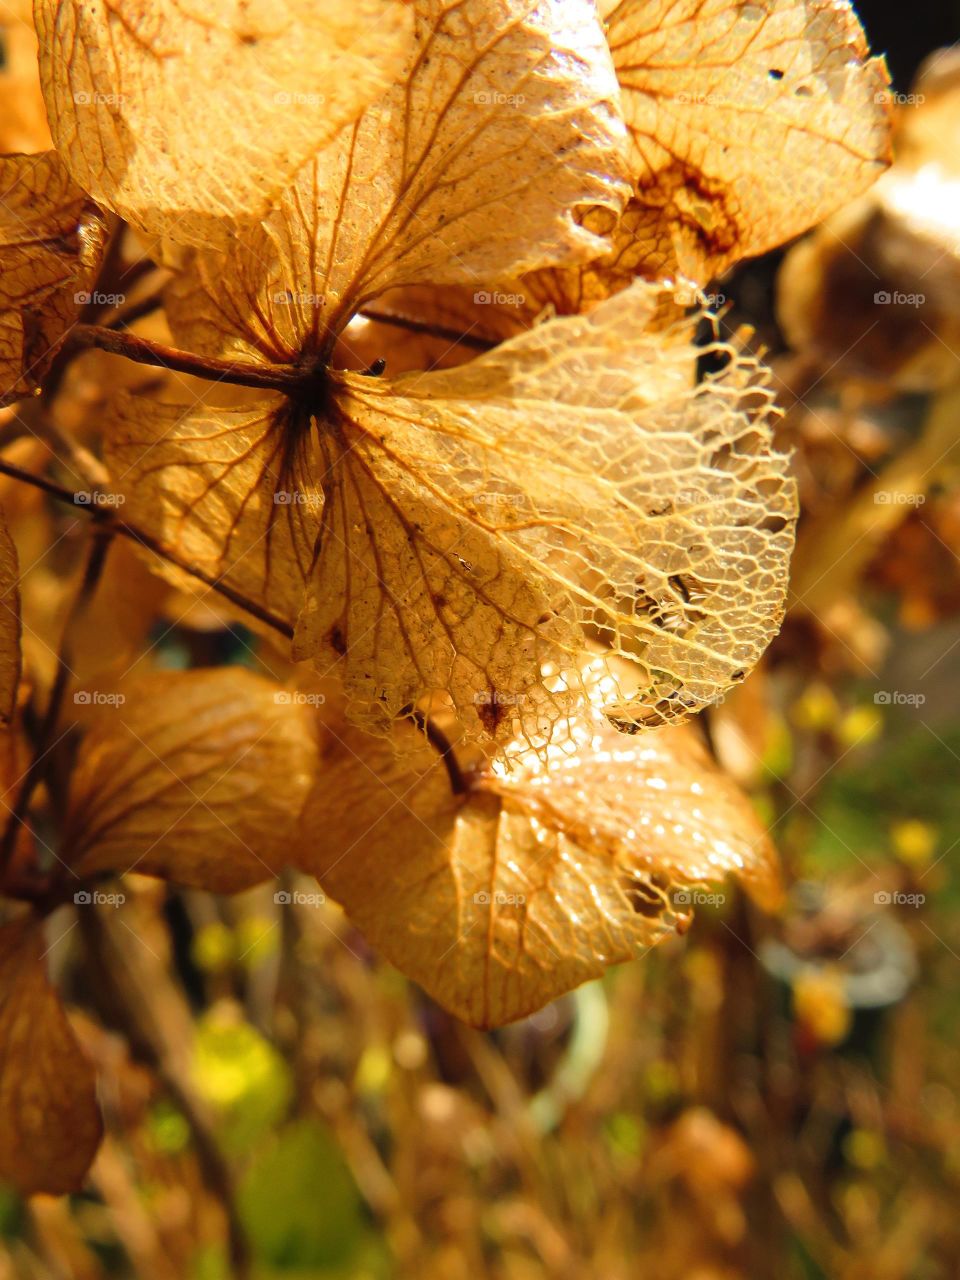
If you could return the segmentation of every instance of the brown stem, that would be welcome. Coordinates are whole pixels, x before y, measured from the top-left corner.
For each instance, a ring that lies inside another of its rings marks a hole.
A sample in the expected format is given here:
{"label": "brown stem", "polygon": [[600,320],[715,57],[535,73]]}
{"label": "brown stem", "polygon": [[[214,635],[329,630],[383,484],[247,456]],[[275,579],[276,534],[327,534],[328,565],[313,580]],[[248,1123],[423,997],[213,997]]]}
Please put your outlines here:
{"label": "brown stem", "polygon": [[238,1280],[250,1277],[251,1261],[246,1234],[237,1212],[234,1173],[220,1148],[213,1119],[194,1086],[189,1069],[190,1013],[166,968],[145,944],[131,947],[127,941],[134,931],[120,933],[95,906],[82,906],[77,914],[89,972],[88,990],[94,992],[94,1003],[106,1025],[120,1025],[134,1055],[155,1073],[190,1126],[192,1140],[203,1180],[225,1214],[232,1275]]}
{"label": "brown stem", "polygon": [[111,509],[106,509],[89,501],[90,494],[83,495],[83,500],[69,489],[7,461],[0,460],[0,474],[4,474],[40,489],[49,495],[95,518],[99,524],[132,540],[206,585],[287,638],[293,638],[293,626],[220,580],[181,559],[176,553],[152,536],[123,520]]}
{"label": "brown stem", "polygon": [[106,327],[112,330],[120,330],[127,329],[137,321],[153,313],[163,305],[163,298],[158,294],[154,293],[144,297],[137,302],[129,305],[107,322]]}
{"label": "brown stem", "polygon": [[65,621],[57,661],[57,669],[44,716],[36,736],[33,755],[7,822],[0,848],[0,871],[5,869],[14,850],[18,829],[25,819],[33,793],[41,778],[45,760],[53,745],[53,737],[60,715],[64,696],[72,673],[71,660],[75,626],[91,601],[102,574],[113,531],[105,522],[94,526],[92,543],[80,587]]}
{"label": "brown stem", "polygon": [[411,717],[440,756],[447,771],[453,795],[465,795],[469,789],[468,783],[456,758],[453,745],[442,730],[437,726],[435,722],[415,708],[411,713]]}
{"label": "brown stem", "polygon": [[292,367],[208,358],[141,338],[125,330],[111,329],[103,326],[80,324],[72,330],[67,343],[71,351],[93,347],[153,366],[191,374],[213,381],[221,381],[243,386],[291,393],[304,386],[308,375]]}
{"label": "brown stem", "polygon": [[498,344],[490,340],[441,325],[432,323],[419,321],[397,314],[369,309],[364,309],[359,313],[366,319],[404,329],[411,332],[434,337],[457,344],[464,345],[479,351],[488,351]]}

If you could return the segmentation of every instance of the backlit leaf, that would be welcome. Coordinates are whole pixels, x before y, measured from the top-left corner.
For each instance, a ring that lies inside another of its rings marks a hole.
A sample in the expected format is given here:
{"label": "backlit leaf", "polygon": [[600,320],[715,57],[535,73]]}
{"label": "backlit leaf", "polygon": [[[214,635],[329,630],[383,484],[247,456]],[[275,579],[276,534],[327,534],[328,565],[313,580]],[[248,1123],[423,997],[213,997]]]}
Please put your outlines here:
{"label": "backlit leaf", "polygon": [[631,170],[637,188],[631,205],[632,233],[642,254],[642,273],[652,278],[680,275],[703,284],[738,259],[763,252],[800,233],[858,194],[879,176],[889,158],[887,73],[882,59],[870,59],[860,23],[847,0],[604,0],[603,10],[631,141]]}
{"label": "backlit leaf", "polygon": [[635,957],[687,923],[696,897],[687,887],[737,875],[762,902],[772,906],[779,897],[773,850],[746,801],[713,764],[691,730],[673,727],[630,738],[618,733],[597,711],[579,714],[566,751],[551,751],[547,760],[517,743],[509,773],[497,766],[466,768],[467,794],[454,795],[440,757],[416,751],[412,729],[403,754],[347,731],[337,757],[325,762],[303,816],[302,861],[383,955],[459,1017],[479,1026],[497,1025],[525,1015],[615,964]]}
{"label": "backlit leaf", "polygon": [[459,368],[389,380],[340,375],[331,430],[320,433],[326,502],[308,603],[298,622],[294,652],[342,675],[357,721],[376,731],[408,705],[437,693],[449,694],[459,712],[479,718],[489,733],[510,725],[515,712],[532,732],[535,721],[570,709],[563,695],[542,693],[540,669],[578,667],[589,635],[601,633],[634,664],[632,681],[620,682],[617,717],[625,725],[655,724],[686,717],[751,668],[780,623],[795,504],[786,458],[772,448],[769,400],[751,363],[734,357],[724,377],[697,385],[688,330],[647,331],[662,293],[639,283],[584,316],[552,320]]}
{"label": "backlit leaf", "polygon": [[397,284],[467,282],[482,288],[501,276],[552,262],[586,260],[604,248],[604,241],[577,224],[575,209],[600,205],[619,211],[627,194],[622,165],[623,126],[616,112],[618,89],[600,27],[589,0],[568,0],[547,8],[526,0],[467,0],[459,5],[420,0],[416,6],[418,55],[399,84],[308,165],[260,230],[243,236],[228,274],[219,255],[198,254],[168,300],[172,326],[181,344],[212,355],[227,351],[305,362],[329,355],[332,339],[366,300]]}
{"label": "backlit leaf", "polygon": [[176,343],[206,355],[226,354],[317,369],[317,387],[291,407],[275,396],[233,413],[180,411],[128,401],[120,407],[112,454],[117,474],[125,475],[138,520],[292,623],[299,608],[320,522],[320,488],[330,477],[313,421],[329,418],[323,369],[345,327],[364,300],[402,281],[482,281],[527,265],[590,257],[604,242],[581,228],[572,214],[579,205],[620,207],[627,191],[620,171],[623,127],[615,111],[617,85],[600,25],[589,0],[571,0],[546,8],[525,0],[445,5],[424,0],[416,6],[419,53],[401,82],[307,166],[261,229],[245,233],[228,265],[214,252],[195,254],[168,294],[167,308]]}
{"label": "backlit leaf", "polygon": [[99,1144],[102,1130],[93,1069],[81,1050],[59,998],[46,976],[44,957],[46,948],[41,920],[28,916],[0,926],[0,1182],[9,1183],[24,1195],[39,1192],[61,1194],[79,1190]]}
{"label": "backlit leaf", "polygon": [[390,379],[331,373],[324,403],[268,401],[256,410],[177,415],[163,407],[126,404],[109,449],[114,467],[127,477],[135,516],[248,592],[290,609],[318,532],[307,604],[297,626],[295,653],[344,678],[356,720],[376,732],[412,704],[442,693],[490,734],[508,733],[514,709],[531,728],[566,713],[568,699],[542,689],[542,667],[578,667],[589,634],[599,631],[636,664],[634,687],[620,691],[618,717],[626,724],[664,723],[697,709],[750,669],[780,624],[796,501],[785,458],[772,447],[769,397],[753,362],[732,355],[724,376],[698,384],[688,326],[661,332],[657,324],[663,291],[640,283],[582,317],[569,317],[540,326],[461,368]]}
{"label": "backlit leaf", "polygon": [[333,0],[202,0],[187,9],[171,0],[36,0],[36,19],[41,41],[41,77],[54,139],[77,182],[97,200],[146,232],[184,243],[206,243],[221,237],[220,219],[259,216],[305,160],[354,120],[393,80],[410,54],[412,21],[408,7],[397,0],[355,0],[348,6]]}

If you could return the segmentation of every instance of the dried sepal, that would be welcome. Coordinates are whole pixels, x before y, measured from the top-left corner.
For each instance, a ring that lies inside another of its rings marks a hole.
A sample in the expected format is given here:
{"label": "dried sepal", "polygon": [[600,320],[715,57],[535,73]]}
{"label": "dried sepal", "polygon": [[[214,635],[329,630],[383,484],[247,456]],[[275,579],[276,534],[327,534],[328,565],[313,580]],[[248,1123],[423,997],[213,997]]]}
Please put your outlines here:
{"label": "dried sepal", "polygon": [[228,220],[259,217],[302,165],[377,98],[398,75],[412,48],[412,16],[401,0],[356,0],[347,7],[335,0],[276,0],[254,7],[240,0],[218,0],[188,9],[169,0],[36,0],[35,11],[41,42],[41,79],[55,143],[77,182],[96,199],[147,234],[190,245],[223,242]]}
{"label": "dried sepal", "polygon": [[300,866],[312,872],[381,953],[457,1016],[477,1026],[495,1026],[523,1016],[617,963],[636,957],[690,923],[693,884],[711,884],[733,873],[767,906],[779,900],[773,848],[746,800],[714,765],[691,730],[670,728],[630,739],[617,732],[597,710],[580,708],[564,749],[548,759],[517,742],[510,770],[480,762],[461,746],[458,750],[466,792],[455,795],[440,757],[418,746],[414,729],[401,730],[400,744],[372,743],[349,728],[340,735],[337,752],[324,762],[304,813]]}
{"label": "dried sepal", "polygon": [[889,82],[883,59],[869,57],[863,30],[848,0],[619,0],[605,0],[601,7],[622,93],[623,109],[631,141],[631,171],[636,187],[629,214],[643,274],[651,278],[680,275],[703,284],[737,260],[773,248],[816,223],[873,183],[889,160]]}
{"label": "dried sepal", "polygon": [[219,892],[235,892],[267,878],[290,859],[299,814],[314,768],[315,742],[307,710],[275,682],[234,667],[186,672],[156,672],[124,681],[116,692],[92,707],[72,778],[64,844],[72,869],[80,876],[136,871]]}
{"label": "dried sepal", "polygon": [[0,1182],[7,1183],[25,1195],[40,1192],[62,1194],[79,1190],[100,1142],[102,1125],[96,1099],[96,1083],[93,1068],[82,1052],[57,993],[50,984],[45,970],[46,949],[42,921],[30,914],[0,926]]}
{"label": "dried sepal", "polygon": [[86,300],[98,270],[104,246],[104,223],[81,189],[72,180],[57,153],[50,151],[34,155],[0,156],[0,328],[0,407],[36,390],[66,334]]}
{"label": "dried sepal", "polygon": [[579,208],[603,207],[619,212],[628,194],[622,155],[624,132],[617,108],[618,88],[599,22],[590,0],[568,0],[546,7],[529,0],[472,0],[456,5],[420,0],[415,6],[418,53],[394,87],[301,172],[262,227],[241,235],[226,272],[219,254],[195,254],[167,298],[172,327],[181,345],[209,354],[236,353],[283,362],[328,356],[334,339],[365,301],[400,283],[467,283],[480,290],[503,276],[550,263],[585,261],[602,251],[606,242],[574,216]]}
{"label": "dried sepal", "polygon": [[321,432],[326,500],[310,592],[295,635],[295,653],[343,676],[357,722],[380,731],[407,706],[446,694],[460,713],[494,736],[511,731],[517,716],[531,738],[543,721],[568,715],[571,697],[542,683],[545,669],[577,670],[592,636],[605,635],[612,651],[631,659],[632,680],[618,682],[614,702],[623,727],[643,727],[685,718],[744,677],[777,629],[782,616],[797,500],[786,457],[773,446],[770,398],[753,363],[732,353],[725,373],[698,384],[689,328],[647,329],[659,313],[662,290],[638,282],[584,316],[552,320],[459,368],[386,380],[339,375],[330,430]]}

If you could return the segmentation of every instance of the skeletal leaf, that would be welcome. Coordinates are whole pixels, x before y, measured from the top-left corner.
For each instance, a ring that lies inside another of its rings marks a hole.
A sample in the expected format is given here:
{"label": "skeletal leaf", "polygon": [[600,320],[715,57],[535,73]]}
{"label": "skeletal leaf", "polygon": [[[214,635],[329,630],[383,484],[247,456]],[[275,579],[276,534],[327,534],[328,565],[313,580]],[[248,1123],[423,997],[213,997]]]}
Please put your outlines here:
{"label": "skeletal leaf", "polygon": [[863,31],[848,0],[612,0],[602,3],[630,138],[635,194],[631,206],[633,234],[642,253],[643,274],[652,277],[683,275],[702,284],[740,258],[760,253],[800,233],[861,192],[879,176],[889,158],[887,74],[882,59],[869,59]]}
{"label": "skeletal leaf", "polygon": [[612,649],[633,660],[633,680],[618,684],[616,716],[627,727],[679,720],[743,677],[779,627],[796,504],[786,458],[772,446],[769,400],[750,361],[733,357],[724,377],[697,385],[688,330],[647,331],[662,291],[639,283],[603,303],[588,316],[550,321],[459,368],[386,380],[339,375],[331,430],[321,431],[326,501],[308,600],[297,626],[294,652],[342,675],[357,722],[377,731],[409,705],[441,693],[495,736],[518,716],[532,734],[538,721],[567,714],[569,699],[540,683],[545,668],[577,668],[589,635],[607,635]]}
{"label": "skeletal leaf", "polygon": [[639,955],[673,932],[685,930],[696,896],[688,886],[715,882],[732,872],[767,906],[778,901],[777,875],[772,847],[744,798],[714,766],[692,731],[674,727],[627,739],[594,710],[580,711],[566,750],[543,757],[517,743],[509,773],[495,765],[466,770],[467,791],[454,795],[444,765],[406,740],[399,752],[346,731],[336,757],[324,763],[303,815],[302,862],[383,955],[456,1015],[477,1026],[494,1026],[524,1016],[611,966]]}
{"label": "skeletal leaf", "polygon": [[28,916],[0,926],[0,1181],[16,1188],[22,1194],[45,1193],[62,1194],[79,1190],[99,1144],[102,1131],[93,1069],[81,1050],[59,998],[46,976],[44,957],[46,948],[41,920]]}
{"label": "skeletal leaf", "polygon": [[202,0],[188,10],[170,0],[35,0],[41,52],[41,79],[55,143],[77,182],[97,200],[149,234],[195,245],[223,239],[222,219],[260,216],[307,159],[352,121],[392,83],[411,53],[412,21],[409,8],[398,0],[358,0],[346,6],[334,0],[265,0],[252,6],[242,0]]}
{"label": "skeletal leaf", "polygon": [[220,892],[236,892],[268,877],[286,862],[314,764],[314,741],[306,711],[275,683],[235,667],[179,673],[157,672],[121,684],[118,699],[93,707],[73,775],[64,843],[76,874],[137,871]]}
{"label": "skeletal leaf", "polygon": [[378,732],[409,705],[443,694],[487,733],[509,735],[515,711],[530,728],[565,715],[569,698],[544,690],[543,667],[577,667],[589,635],[599,631],[635,662],[635,686],[621,691],[617,715],[624,724],[663,723],[694,711],[750,669],[780,624],[796,503],[786,458],[771,445],[770,399],[752,362],[732,355],[724,376],[696,384],[697,356],[686,326],[663,333],[655,324],[664,292],[640,282],[590,313],[549,322],[458,369],[386,379],[332,372],[318,403],[269,401],[256,410],[195,412],[181,419],[164,407],[126,403],[108,449],[115,470],[126,474],[133,516],[243,590],[289,612],[316,536],[308,597],[294,636],[297,655],[343,677],[357,721]]}
{"label": "skeletal leaf", "polygon": [[19,567],[16,547],[0,514],[0,728],[9,725],[14,712],[21,667],[21,624],[19,590]]}
{"label": "skeletal leaf", "polygon": [[36,389],[84,301],[97,272],[103,247],[103,223],[53,151],[33,155],[0,156],[0,388],[0,407]]}

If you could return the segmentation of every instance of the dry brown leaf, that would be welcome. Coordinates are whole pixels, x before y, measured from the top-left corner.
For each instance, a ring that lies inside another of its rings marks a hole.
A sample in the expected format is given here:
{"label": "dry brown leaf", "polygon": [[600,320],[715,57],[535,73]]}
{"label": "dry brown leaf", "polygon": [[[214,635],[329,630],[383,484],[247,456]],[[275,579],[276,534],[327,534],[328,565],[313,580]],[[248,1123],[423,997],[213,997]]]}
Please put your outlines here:
{"label": "dry brown leaf", "polygon": [[82,1052],[58,996],[45,975],[43,922],[29,915],[0,927],[0,1181],[15,1187],[22,1194],[45,1193],[62,1194],[79,1190],[100,1142],[102,1126],[96,1100],[96,1083],[93,1069]]}
{"label": "dry brown leaf", "polygon": [[182,560],[225,582],[292,625],[301,606],[321,519],[323,472],[319,464],[311,412],[276,394],[255,402],[251,408],[187,408],[137,396],[120,395],[112,407],[111,434],[105,445],[106,460],[127,493],[127,510],[139,526],[157,534]]}
{"label": "dry brown leaf", "polygon": [[0,730],[8,726],[13,716],[21,670],[21,622],[19,588],[19,564],[16,548],[0,512]]}
{"label": "dry brown leaf", "polygon": [[744,675],[780,625],[795,511],[794,486],[771,440],[770,401],[753,362],[733,356],[724,376],[696,385],[697,357],[687,326],[665,333],[649,327],[658,314],[663,291],[640,282],[601,305],[591,315],[551,321],[458,369],[387,379],[332,373],[325,412],[273,398],[259,410],[198,412],[180,419],[165,407],[126,401],[108,449],[112,467],[127,478],[132,518],[244,592],[289,612],[319,532],[308,600],[297,627],[296,653],[343,676],[357,722],[380,733],[408,706],[441,693],[488,733],[509,737],[514,709],[532,732],[569,711],[569,697],[542,689],[541,667],[578,667],[589,633],[598,628],[636,662],[635,688],[621,690],[617,717],[627,724],[661,723],[687,716]]}
{"label": "dry brown leaf", "polygon": [[566,0],[546,8],[528,0],[465,0],[457,4],[417,0],[417,54],[398,84],[304,169],[261,229],[244,234],[228,267],[218,254],[197,254],[168,299],[172,327],[179,344],[206,354],[240,353],[282,362],[323,363],[337,335],[367,300],[400,283],[467,283],[482,290],[501,277],[555,262],[587,261],[605,248],[604,240],[578,223],[576,210],[600,205],[619,213],[627,196],[617,84],[600,25],[590,0]]}
{"label": "dry brown leaf", "polygon": [[518,744],[509,773],[497,766],[468,773],[468,793],[455,796],[441,758],[416,751],[415,731],[408,728],[404,754],[346,730],[337,755],[324,764],[303,815],[302,862],[383,955],[459,1017],[478,1026],[500,1025],[529,1013],[614,964],[633,958],[687,923],[695,896],[682,887],[714,882],[733,872],[768,906],[779,900],[775,855],[747,801],[712,763],[692,731],[670,728],[631,738],[619,734],[596,710],[581,714],[572,729],[572,749],[552,752],[547,760]]}
{"label": "dry brown leaf", "polygon": [[[426,349],[432,363],[394,363],[390,343],[384,344],[388,371],[459,365],[474,354],[470,344],[492,346],[553,317],[584,314],[633,282],[636,276],[643,274],[644,248],[634,235],[639,219],[632,203],[620,218],[609,209],[595,208],[584,215],[581,223],[599,236],[610,237],[611,247],[592,262],[575,266],[542,268],[491,289],[479,290],[456,286],[413,286],[392,290],[377,300],[374,312],[417,324],[426,324],[447,330],[451,336],[445,339],[434,337]],[[660,298],[660,316],[649,323],[666,329],[702,299],[696,287],[683,280],[672,294],[664,290]],[[382,323],[376,327],[382,332],[387,326]]]}
{"label": "dry brown leaf", "polygon": [[424,1],[417,6],[418,56],[401,83],[303,170],[276,212],[243,239],[228,266],[218,253],[197,253],[168,295],[168,312],[177,345],[208,355],[231,355],[318,368],[317,390],[292,405],[274,396],[229,413],[123,402],[112,455],[117,476],[127,475],[131,513],[143,525],[292,624],[299,610],[320,524],[320,493],[328,466],[312,422],[329,418],[322,372],[342,331],[363,301],[402,280],[481,280],[526,264],[589,257],[603,242],[576,225],[573,209],[597,203],[619,209],[627,189],[619,174],[622,125],[613,109],[618,89],[601,29],[589,0],[544,8],[529,0],[470,0],[452,7]]}
{"label": "dry brown leaf", "polygon": [[266,879],[289,860],[299,814],[314,770],[315,743],[307,710],[276,683],[239,668],[221,668],[186,672],[155,672],[120,684],[121,703],[93,705],[73,775],[64,842],[74,872],[85,877],[98,872],[122,873],[135,870],[218,892],[234,892]]}
{"label": "dry brown leaf", "polygon": [[601,7],[622,92],[623,109],[632,143],[631,169],[637,187],[630,209],[644,274],[652,278],[680,275],[703,284],[737,260],[767,250],[800,233],[861,192],[879,176],[889,158],[888,76],[882,59],[870,59],[860,23],[847,0],[605,0]]}
{"label": "dry brown leaf", "polygon": [[304,162],[353,120],[393,82],[411,53],[412,21],[408,6],[396,0],[268,0],[253,6],[242,0],[206,0],[187,9],[171,0],[36,0],[36,21],[41,40],[41,80],[55,142],[76,181],[97,200],[146,233],[183,243],[204,244],[223,239],[222,219],[259,217]]}
{"label": "dry brown leaf", "polygon": [[97,272],[103,248],[104,226],[82,192],[73,182],[56,153],[51,151],[32,156],[0,156],[0,389],[0,406],[36,389],[66,333],[76,317]]}
{"label": "dry brown leaf", "polygon": [[772,449],[768,395],[755,385],[756,367],[734,357],[725,377],[695,386],[696,355],[685,327],[666,334],[646,330],[662,293],[638,283],[583,317],[554,320],[457,369],[388,380],[341,375],[333,430],[320,436],[327,501],[308,602],[298,622],[294,652],[342,675],[356,720],[376,732],[410,704],[441,692],[492,733],[508,727],[516,711],[532,736],[539,719],[569,712],[569,698],[540,686],[542,667],[578,668],[589,635],[597,629],[634,662],[633,684],[621,682],[617,719],[636,725],[684,718],[744,675],[780,625],[796,498],[785,457]]}

